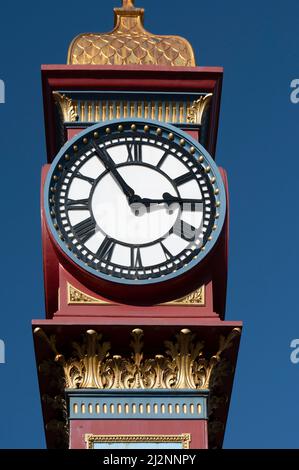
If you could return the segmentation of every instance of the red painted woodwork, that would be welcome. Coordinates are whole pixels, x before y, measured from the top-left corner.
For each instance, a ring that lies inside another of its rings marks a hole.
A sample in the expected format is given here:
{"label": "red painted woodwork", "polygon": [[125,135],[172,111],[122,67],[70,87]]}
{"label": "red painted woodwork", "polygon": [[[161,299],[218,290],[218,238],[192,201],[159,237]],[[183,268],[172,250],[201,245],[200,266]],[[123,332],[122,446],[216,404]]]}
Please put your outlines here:
{"label": "red painted woodwork", "polygon": [[76,127],[72,128],[70,126],[67,130],[67,140],[69,140],[71,139],[81,132],[81,131],[85,129],[85,127]]}
{"label": "red painted woodwork", "polygon": [[[218,351],[220,335],[227,337],[234,328],[242,328],[242,323],[224,321],[227,277],[228,214],[221,234],[217,243],[201,264],[180,278],[165,283],[162,289],[155,285],[133,287],[128,295],[125,287],[99,279],[85,272],[63,254],[48,231],[45,219],[43,203],[44,184],[49,165],[43,167],[41,188],[43,259],[45,288],[46,320],[32,320],[33,329],[42,328],[48,338],[55,336],[57,351],[63,353],[71,349],[73,342],[80,341],[87,330],[92,329],[103,335],[103,340],[111,342],[111,354],[121,354],[127,357],[131,354],[130,339],[132,329],[139,327],[144,331],[144,354],[151,358],[151,354],[165,353],[164,341],[175,337],[182,328],[189,328],[204,345],[208,357]],[[207,150],[215,158],[223,72],[222,67],[191,67],[123,66],[97,66],[43,65],[42,76],[45,122],[48,162],[52,161],[59,150],[60,141],[57,134],[55,105],[53,97],[53,91],[114,91],[201,92],[214,93],[209,117],[209,128]],[[70,420],[70,448],[86,448],[84,434],[176,434],[188,433],[192,435],[191,448],[208,448],[208,423],[204,420]],[[225,358],[233,367],[221,386],[222,396],[228,397],[213,414],[213,419],[224,424],[217,436],[217,446],[221,447],[223,439],[239,344],[238,339],[224,353]],[[34,340],[41,397],[48,395],[53,397],[57,396],[56,383],[43,374],[39,366],[54,357],[56,353],[40,334],[34,334]],[[67,295],[67,283],[93,297],[112,300],[114,305],[69,305]],[[190,306],[156,305],[160,302],[168,301],[185,295],[205,284],[205,306]],[[45,424],[60,418],[46,400],[42,400],[43,415]],[[57,447],[57,432],[45,425],[47,447]],[[71,139],[83,128],[70,124],[66,130],[66,138]],[[184,131],[199,141],[199,129],[185,127]],[[220,170],[228,195],[227,177],[224,170]]]}
{"label": "red painted woodwork", "polygon": [[42,234],[43,263],[44,282],[45,302],[45,307],[47,316],[53,314],[58,308],[59,275],[59,261],[50,239],[46,225],[46,222],[44,214],[44,184],[50,165],[43,165],[41,177],[41,192],[40,196],[41,202],[41,212]]}
{"label": "red painted woodwork", "polygon": [[199,139],[199,130],[183,129],[183,130],[193,138],[198,141]]}
{"label": "red painted woodwork", "polygon": [[[40,326],[44,328],[46,326],[70,326],[85,325],[87,327],[91,325],[95,327],[110,326],[112,327],[125,326],[129,327],[138,325],[138,327],[157,327],[169,327],[169,329],[177,327],[176,332],[180,327],[211,326],[220,327],[224,321],[219,319],[210,317],[205,318],[184,316],[179,314],[175,316],[167,317],[141,315],[145,311],[141,309],[137,310],[137,309],[132,310],[130,307],[120,306],[118,310],[118,316],[104,315],[107,310],[101,311],[101,315],[97,316],[88,315],[82,316],[57,316],[53,319],[39,320],[32,320],[32,325],[35,327]],[[242,327],[242,322],[237,321],[233,322],[225,322],[225,326],[229,325],[233,328],[237,328]],[[126,315],[129,311],[131,315]],[[116,308],[114,313],[117,313]],[[150,306],[145,309],[148,310]]]}
{"label": "red painted woodwork", "polygon": [[70,420],[70,449],[86,449],[85,434],[104,435],[147,435],[151,434],[158,435],[179,435],[185,433],[191,433],[190,449],[208,449],[207,428],[207,420]]}
{"label": "red painted woodwork", "polygon": [[[125,90],[190,91],[200,91],[213,92],[212,108],[210,113],[213,124],[210,128],[210,146],[215,148],[223,69],[216,67],[194,67],[190,68],[170,67],[149,67],[129,66],[125,67],[95,66],[43,66],[42,70],[47,142],[54,149],[56,136],[53,91],[62,89],[91,90]],[[146,305],[159,303],[183,296],[203,284],[213,283],[214,309],[223,318],[225,309],[226,267],[222,265],[226,262],[226,251],[225,228],[214,250],[199,267],[184,275],[184,284],[178,279],[160,285],[140,286],[128,289],[95,277],[80,268],[61,252],[54,240],[49,247],[51,237],[43,222],[44,261],[45,271],[46,301],[47,315],[50,318],[57,309],[57,273],[59,262],[86,288],[99,295],[103,295],[117,303],[137,304]],[[83,128],[69,127],[66,134],[69,140]],[[184,129],[194,138],[199,139],[198,129]],[[219,285],[216,289],[214,284],[220,279]]]}
{"label": "red painted woodwork", "polygon": [[53,91],[68,90],[74,90],[127,91],[157,91],[180,92],[204,92],[213,93],[207,149],[211,155],[215,156],[222,85],[223,69],[219,67],[192,67],[188,68],[178,67],[134,66],[100,66],[94,65],[90,66],[52,65],[42,65],[42,76],[45,122],[48,162],[51,162],[59,150],[55,120],[55,105],[53,97]]}
{"label": "red painted woodwork", "polygon": [[59,269],[60,289],[60,295],[59,308],[54,317],[69,316],[73,317],[82,316],[96,316],[115,317],[119,318],[120,310],[122,315],[128,317],[139,318],[143,316],[164,318],[177,317],[192,318],[196,317],[201,318],[218,318],[218,315],[213,310],[213,290],[211,281],[206,283],[205,288],[205,306],[185,306],[161,305],[149,306],[145,311],[143,307],[121,304],[99,305],[69,305],[68,302],[67,288],[69,284],[88,295],[101,300],[108,300],[96,294],[83,285],[65,269],[60,265]]}

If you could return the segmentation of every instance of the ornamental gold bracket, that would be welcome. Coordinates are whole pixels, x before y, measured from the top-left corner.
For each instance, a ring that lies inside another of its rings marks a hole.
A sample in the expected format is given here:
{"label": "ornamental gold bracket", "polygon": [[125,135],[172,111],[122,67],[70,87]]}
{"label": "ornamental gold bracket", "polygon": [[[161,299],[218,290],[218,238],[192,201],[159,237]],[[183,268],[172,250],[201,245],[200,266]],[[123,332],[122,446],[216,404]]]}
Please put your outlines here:
{"label": "ornamental gold bracket", "polygon": [[132,351],[131,356],[123,356],[111,353],[111,343],[102,341],[102,335],[93,330],[86,330],[82,342],[73,342],[73,351],[66,356],[57,351],[55,336],[48,337],[41,328],[35,328],[34,333],[42,338],[52,350],[55,356],[55,360],[63,369],[65,388],[76,389],[88,388],[106,390],[121,389],[125,390],[148,389],[188,389],[205,390],[210,388],[212,374],[216,366],[221,365],[221,357],[224,351],[231,347],[235,338],[240,335],[240,328],[234,328],[227,337],[220,336],[218,351],[210,357],[204,357],[204,342],[195,340],[195,335],[188,329],[182,329],[175,337],[175,341],[164,341],[165,349],[163,354],[156,354],[151,357],[145,357],[143,350],[143,341],[144,333],[142,329],[136,328],[132,331],[130,347]]}
{"label": "ornamental gold bracket", "polygon": [[204,96],[201,96],[198,100],[194,101],[190,109],[189,110],[187,117],[187,122],[191,124],[202,124],[203,116],[205,111],[208,107],[210,103],[213,96],[213,94],[211,93]]}
{"label": "ornamental gold bracket", "polygon": [[[117,304],[98,298],[97,298],[85,293],[79,289],[73,286],[69,283],[67,283],[67,301],[68,305],[101,305],[112,306]],[[159,306],[205,306],[205,286],[202,286],[187,295],[176,300],[160,304]]]}
{"label": "ornamental gold bracket", "polygon": [[62,94],[56,91],[53,91],[53,96],[56,104],[59,108],[59,110],[63,117],[63,121],[66,122],[74,122],[78,121],[79,117],[75,109],[72,99],[68,97],[64,94]]}

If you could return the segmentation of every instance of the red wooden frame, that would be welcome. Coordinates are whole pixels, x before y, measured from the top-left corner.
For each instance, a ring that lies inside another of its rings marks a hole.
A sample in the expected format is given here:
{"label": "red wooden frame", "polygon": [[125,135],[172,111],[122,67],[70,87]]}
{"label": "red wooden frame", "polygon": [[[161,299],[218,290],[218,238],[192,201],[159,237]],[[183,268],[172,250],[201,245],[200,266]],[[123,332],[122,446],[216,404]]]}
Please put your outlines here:
{"label": "red wooden frame", "polygon": [[59,149],[59,145],[57,141],[55,115],[55,105],[53,97],[53,91],[63,90],[90,91],[108,91],[112,90],[131,91],[149,91],[190,92],[202,92],[213,93],[212,106],[210,116],[209,131],[207,149],[211,155],[215,157],[221,95],[223,74],[223,67],[168,67],[146,66],[104,66],[48,65],[42,65],[42,78],[45,124],[48,162],[52,161]]}
{"label": "red wooden frame", "polygon": [[[144,290],[135,287],[130,302],[122,303],[123,287],[110,286],[82,270],[63,254],[47,229],[43,205],[44,184],[49,165],[43,167],[41,187],[42,229],[46,313],[47,320],[32,320],[33,329],[42,328],[48,337],[55,335],[57,343],[62,350],[83,334],[88,329],[95,329],[124,350],[128,350],[128,340],[132,328],[142,327],[147,339],[147,348],[151,349],[153,344],[163,344],[164,340],[176,334],[180,328],[189,328],[204,342],[208,353],[217,351],[219,335],[227,336],[234,327],[242,328],[241,322],[224,322],[226,295],[229,209],[227,200],[227,216],[222,232],[215,247],[202,263],[184,276],[184,287],[175,280],[165,283],[167,289],[161,294],[153,286],[147,287],[151,293],[154,305],[141,306]],[[139,91],[213,93],[212,105],[209,118],[207,151],[215,158],[223,73],[222,67],[201,67],[113,66],[93,66],[43,65],[42,70],[42,79],[48,164],[52,162],[59,148],[59,140],[57,136],[55,105],[52,91]],[[169,421],[158,420],[150,422],[134,421],[105,421],[87,420],[71,421],[70,448],[84,448],[83,433],[106,434],[146,434],[151,433],[168,434]],[[216,435],[217,447],[222,445],[239,344],[238,339],[225,353],[227,359],[234,367],[223,383],[223,395],[227,398],[220,407],[216,417],[223,425]],[[192,448],[207,448],[207,421],[171,422],[172,432],[192,432]],[[117,304],[113,305],[69,305],[67,297],[67,282],[88,295],[103,298],[103,292]],[[202,285],[206,285],[206,302],[204,306],[159,306],[158,302],[180,297]],[[37,366],[54,354],[49,344],[45,343],[41,335],[34,335]],[[41,397],[51,392],[51,384],[38,368]],[[45,424],[56,416],[46,401],[42,403]],[[55,447],[56,431],[46,428],[47,446]],[[67,130],[68,139],[81,129],[70,125]],[[224,170],[220,170],[228,194],[227,176]],[[185,130],[195,137],[194,130]]]}

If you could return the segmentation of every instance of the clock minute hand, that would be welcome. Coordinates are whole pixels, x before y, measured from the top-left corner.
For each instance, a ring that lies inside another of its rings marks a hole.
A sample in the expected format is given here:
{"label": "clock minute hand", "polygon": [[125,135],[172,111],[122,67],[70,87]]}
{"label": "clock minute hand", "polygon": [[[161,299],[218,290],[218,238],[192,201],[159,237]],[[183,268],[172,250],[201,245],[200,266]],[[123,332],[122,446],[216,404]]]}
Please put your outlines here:
{"label": "clock minute hand", "polygon": [[119,184],[123,192],[129,201],[129,204],[133,198],[134,198],[135,194],[134,190],[128,185],[118,171],[113,160],[105,149],[101,149],[96,143],[97,142],[93,141],[92,144],[94,147],[98,156],[101,160],[107,170],[111,173],[114,178]]}

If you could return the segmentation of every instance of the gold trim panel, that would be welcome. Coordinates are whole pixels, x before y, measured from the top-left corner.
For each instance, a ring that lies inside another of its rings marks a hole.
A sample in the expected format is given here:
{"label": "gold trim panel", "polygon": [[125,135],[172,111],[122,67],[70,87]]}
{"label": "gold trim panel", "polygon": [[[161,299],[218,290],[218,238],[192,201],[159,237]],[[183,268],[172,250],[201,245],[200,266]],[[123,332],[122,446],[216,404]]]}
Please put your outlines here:
{"label": "gold trim panel", "polygon": [[159,305],[165,305],[165,306],[169,305],[176,306],[205,306],[205,286],[200,287],[189,294],[176,300],[168,302]]}
{"label": "gold trim panel", "polygon": [[[69,283],[67,283],[67,301],[68,305],[99,305],[112,306],[117,304],[91,296],[76,288]],[[168,302],[159,304],[159,306],[205,306],[205,285],[200,287],[186,296],[173,301]]]}
{"label": "gold trim panel", "polygon": [[94,449],[94,443],[105,443],[109,444],[118,443],[176,443],[182,443],[182,449],[189,449],[191,440],[191,434],[187,433],[184,433],[180,435],[114,435],[101,435],[85,434],[85,440],[87,449]]}
{"label": "gold trim panel", "polygon": [[70,283],[67,283],[67,301],[68,305],[116,305],[112,303],[92,296],[85,293],[77,288],[73,287]]}

